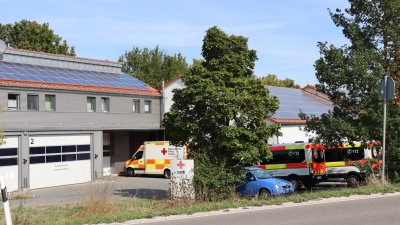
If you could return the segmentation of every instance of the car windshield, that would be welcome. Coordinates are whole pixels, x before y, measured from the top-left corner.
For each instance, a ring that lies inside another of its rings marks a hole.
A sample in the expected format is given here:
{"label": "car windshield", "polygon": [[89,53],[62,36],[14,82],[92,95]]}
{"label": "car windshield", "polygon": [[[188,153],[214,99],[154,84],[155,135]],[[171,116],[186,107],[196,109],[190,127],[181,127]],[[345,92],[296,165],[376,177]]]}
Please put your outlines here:
{"label": "car windshield", "polygon": [[259,179],[266,179],[273,178],[273,177],[268,171],[261,169],[256,169],[258,170],[253,170],[251,171],[254,175],[255,176]]}

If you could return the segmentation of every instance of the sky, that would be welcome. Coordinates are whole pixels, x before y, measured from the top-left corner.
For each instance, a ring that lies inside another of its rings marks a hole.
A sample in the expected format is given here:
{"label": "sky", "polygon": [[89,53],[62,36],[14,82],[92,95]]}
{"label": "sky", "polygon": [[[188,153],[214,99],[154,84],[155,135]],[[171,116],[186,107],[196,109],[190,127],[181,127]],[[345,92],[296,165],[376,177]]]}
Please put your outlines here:
{"label": "sky", "polygon": [[0,18],[0,23],[4,24],[18,22],[24,19],[37,22],[41,24],[48,23],[51,29],[71,46],[75,46],[76,55],[80,57],[117,61],[120,56],[136,47],[154,49],[157,45],[168,54],[172,55],[179,52],[186,57],[186,61],[191,65],[193,59],[202,59],[201,52],[202,43],[206,30],[213,26],[217,26],[229,35],[240,35],[248,38],[249,48],[257,51],[258,60],[255,66],[254,73],[259,77],[275,74],[280,79],[290,78],[302,87],[308,84],[314,85],[318,82],[315,76],[314,62],[320,57],[317,42],[327,42],[338,47],[348,43],[342,33],[341,29],[334,25],[329,15],[328,8],[333,11],[337,8],[343,9],[349,7],[348,0],[241,0],[156,0],[70,0],[66,1],[56,0],[0,0],[1,9]]}

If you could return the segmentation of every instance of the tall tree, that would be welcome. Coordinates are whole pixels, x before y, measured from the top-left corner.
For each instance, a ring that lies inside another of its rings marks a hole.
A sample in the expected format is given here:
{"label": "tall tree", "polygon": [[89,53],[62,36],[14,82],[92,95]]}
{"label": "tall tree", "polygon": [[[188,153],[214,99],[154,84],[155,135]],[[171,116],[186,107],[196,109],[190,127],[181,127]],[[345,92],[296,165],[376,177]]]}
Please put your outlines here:
{"label": "tall tree", "polygon": [[278,101],[276,97],[270,97],[268,89],[264,88],[259,79],[253,78],[253,69],[257,58],[255,50],[250,50],[247,45],[248,39],[242,36],[228,35],[217,27],[212,27],[206,31],[206,35],[203,40],[202,53],[204,61],[197,60],[191,67],[188,74],[181,77],[187,88],[174,90],[173,103],[170,112],[165,114],[162,126],[174,142],[191,140],[192,143],[197,143],[191,149],[190,154],[195,160],[196,173],[195,182],[197,188],[214,189],[213,193],[223,194],[223,187],[230,187],[238,176],[241,166],[240,161],[252,164],[259,162],[263,159],[271,157],[267,140],[278,132],[278,127],[274,125],[267,125],[264,120],[269,115],[274,113],[278,108]]}
{"label": "tall tree", "polygon": [[155,88],[160,88],[162,84],[162,81],[168,81],[174,78],[179,74],[183,75],[187,73],[188,69],[188,64],[186,63],[186,59],[181,53],[170,55],[157,46],[153,49],[149,49],[147,48],[141,49],[137,47],[133,48],[132,51],[127,51],[119,57],[119,61],[123,62],[122,71],[123,72],[131,75],[146,83]]}
{"label": "tall tree", "polygon": [[[344,36],[349,40],[350,44],[339,47],[326,43],[318,43],[321,57],[315,62],[316,76],[319,82],[315,87],[328,95],[334,105],[333,111],[322,115],[320,118],[313,116],[307,116],[301,112],[300,117],[307,120],[306,131],[315,131],[318,136],[315,141],[331,144],[337,144],[347,140],[356,141],[382,140],[383,114],[383,102],[379,93],[379,84],[384,75],[388,75],[398,81],[400,40],[400,0],[349,0],[351,6],[343,11],[337,8],[336,12],[329,11],[331,17],[336,26],[342,27]],[[400,110],[396,103],[396,99],[391,99],[388,105],[387,115],[386,138],[387,160],[390,178],[399,181],[400,167],[398,163],[400,159]]]}
{"label": "tall tree", "polygon": [[16,22],[13,24],[0,24],[0,39],[4,41],[10,47],[14,48],[37,51],[50,53],[57,54],[61,54],[66,55],[75,56],[75,46],[70,47],[65,40],[61,40],[63,38],[55,34],[53,30],[49,28],[49,23],[40,24],[35,21],[21,20],[20,22]]}
{"label": "tall tree", "polygon": [[261,82],[263,85],[272,86],[282,87],[293,88],[300,88],[300,85],[296,84],[295,84],[294,80],[287,78],[283,80],[278,79],[277,75],[273,74],[268,74],[268,75],[264,77],[260,77]]}

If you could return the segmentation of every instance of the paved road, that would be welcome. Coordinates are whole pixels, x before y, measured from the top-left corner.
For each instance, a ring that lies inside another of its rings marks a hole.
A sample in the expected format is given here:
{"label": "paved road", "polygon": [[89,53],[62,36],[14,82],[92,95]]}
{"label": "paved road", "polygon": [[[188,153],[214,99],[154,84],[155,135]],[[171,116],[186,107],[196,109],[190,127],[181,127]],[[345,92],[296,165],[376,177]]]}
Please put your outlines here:
{"label": "paved road", "polygon": [[163,225],[202,225],[206,224],[211,225],[215,224],[222,225],[240,225],[244,224],[259,225],[271,224],[276,225],[312,225],[316,224],[321,225],[377,225],[395,225],[400,224],[400,193],[384,194],[380,194],[364,196],[356,196],[326,199],[301,203],[287,203],[280,206],[269,206],[234,209],[222,211],[205,213],[197,213],[192,215],[161,217],[151,219],[135,220],[122,223],[114,223],[111,225],[129,225],[140,224]]}

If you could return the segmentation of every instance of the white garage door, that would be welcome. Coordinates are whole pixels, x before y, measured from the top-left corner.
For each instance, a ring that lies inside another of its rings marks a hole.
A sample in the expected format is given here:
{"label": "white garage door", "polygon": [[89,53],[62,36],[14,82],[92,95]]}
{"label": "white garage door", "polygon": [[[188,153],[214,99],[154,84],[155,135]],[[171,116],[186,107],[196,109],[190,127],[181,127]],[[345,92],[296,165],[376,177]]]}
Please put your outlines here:
{"label": "white garage door", "polygon": [[5,139],[7,143],[1,146],[0,147],[0,176],[3,176],[6,187],[8,191],[18,191],[18,137],[13,137],[9,136]]}
{"label": "white garage door", "polygon": [[30,188],[32,189],[57,186],[89,182],[91,181],[90,156],[90,135],[78,135],[66,135],[30,136],[29,140],[30,150],[29,172],[30,174]]}

